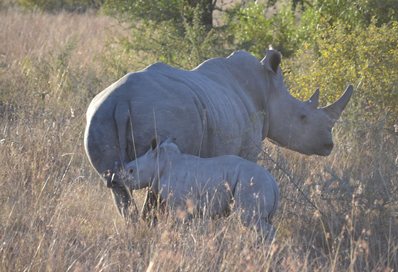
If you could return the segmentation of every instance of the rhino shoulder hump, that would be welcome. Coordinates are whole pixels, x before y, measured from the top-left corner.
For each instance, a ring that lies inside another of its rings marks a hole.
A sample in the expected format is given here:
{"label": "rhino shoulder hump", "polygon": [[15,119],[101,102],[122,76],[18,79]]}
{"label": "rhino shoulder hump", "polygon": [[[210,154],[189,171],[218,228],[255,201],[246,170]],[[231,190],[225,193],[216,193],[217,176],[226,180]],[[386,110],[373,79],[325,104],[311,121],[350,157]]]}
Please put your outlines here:
{"label": "rhino shoulder hump", "polygon": [[157,62],[155,63],[150,65],[146,68],[144,69],[147,71],[161,71],[166,70],[173,69],[173,67],[169,65],[162,62]]}

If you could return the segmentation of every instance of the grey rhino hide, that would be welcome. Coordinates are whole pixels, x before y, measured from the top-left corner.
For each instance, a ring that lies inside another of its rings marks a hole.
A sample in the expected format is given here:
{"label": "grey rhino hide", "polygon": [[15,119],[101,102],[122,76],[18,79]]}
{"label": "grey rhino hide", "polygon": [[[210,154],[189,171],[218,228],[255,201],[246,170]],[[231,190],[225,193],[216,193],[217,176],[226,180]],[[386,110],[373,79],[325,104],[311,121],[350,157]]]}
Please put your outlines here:
{"label": "grey rhino hide", "polygon": [[[151,139],[155,137],[160,141],[169,138],[173,139],[183,153],[197,155],[201,157],[211,157],[228,154],[237,155],[255,162],[263,140],[266,136],[281,145],[304,154],[328,155],[333,147],[331,128],[347,103],[352,92],[352,87],[348,88],[342,98],[327,109],[317,109],[317,98],[312,101],[302,102],[292,97],[285,86],[280,66],[281,57],[278,51],[268,50],[265,58],[261,61],[245,51],[238,51],[225,58],[215,58],[206,61],[191,71],[177,69],[162,63],[156,63],[141,71],[128,74],[97,95],[90,104],[87,111],[87,123],[84,138],[85,149],[91,163],[100,175],[109,170],[115,171],[126,163],[145,153],[149,148]],[[113,188],[114,197],[120,212],[125,216],[128,205],[128,192],[122,188]],[[112,179],[105,178],[109,186]]]}
{"label": "grey rhino hide", "polygon": [[279,190],[277,184],[271,174],[265,169],[255,163],[233,155],[227,155],[210,158],[204,158],[182,153],[174,143],[166,141],[125,166],[127,177],[122,181],[126,187],[132,190],[148,187],[154,192],[170,211],[182,211],[186,219],[190,216],[206,216],[213,217],[228,215],[231,211],[238,211],[242,222],[246,226],[254,226],[263,238],[272,239],[274,235],[274,229],[271,224],[271,220],[277,209],[279,198]]}

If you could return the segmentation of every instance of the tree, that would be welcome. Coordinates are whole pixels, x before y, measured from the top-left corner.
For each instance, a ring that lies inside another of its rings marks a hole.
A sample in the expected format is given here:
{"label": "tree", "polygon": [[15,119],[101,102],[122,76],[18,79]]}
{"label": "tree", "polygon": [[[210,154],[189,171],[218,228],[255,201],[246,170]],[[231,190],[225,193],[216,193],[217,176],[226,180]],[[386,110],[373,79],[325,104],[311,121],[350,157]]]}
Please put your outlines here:
{"label": "tree", "polygon": [[147,21],[158,22],[158,23],[166,21],[173,22],[174,25],[182,29],[184,22],[192,23],[194,18],[194,14],[196,10],[200,10],[200,23],[209,31],[213,26],[213,12],[216,7],[217,0],[106,0],[104,10],[109,14],[116,16],[122,16],[122,20],[127,20],[132,23],[136,23],[141,20]]}

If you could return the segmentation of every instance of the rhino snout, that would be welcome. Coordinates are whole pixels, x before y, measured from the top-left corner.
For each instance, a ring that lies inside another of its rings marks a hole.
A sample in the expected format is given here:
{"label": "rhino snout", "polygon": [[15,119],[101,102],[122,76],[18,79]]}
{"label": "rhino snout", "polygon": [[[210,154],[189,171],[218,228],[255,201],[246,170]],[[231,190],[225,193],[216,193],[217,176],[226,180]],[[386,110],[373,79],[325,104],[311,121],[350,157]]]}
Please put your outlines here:
{"label": "rhino snout", "polygon": [[334,145],[334,143],[333,142],[329,142],[324,144],[323,144],[322,148],[319,149],[319,152],[315,152],[316,155],[322,156],[326,156],[330,155],[331,151],[332,152]]}
{"label": "rhino snout", "polygon": [[334,144],[333,142],[329,143],[324,144],[325,149],[330,150],[331,152],[332,148],[333,150]]}

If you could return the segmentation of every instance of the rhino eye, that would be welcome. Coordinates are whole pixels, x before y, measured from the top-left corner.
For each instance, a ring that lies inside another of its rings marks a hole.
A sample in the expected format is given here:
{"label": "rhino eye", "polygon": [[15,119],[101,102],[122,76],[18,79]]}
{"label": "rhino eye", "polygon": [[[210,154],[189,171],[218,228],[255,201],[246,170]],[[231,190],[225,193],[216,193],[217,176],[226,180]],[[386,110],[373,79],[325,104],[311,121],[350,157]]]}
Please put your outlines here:
{"label": "rhino eye", "polygon": [[303,114],[301,116],[300,114],[300,119],[303,121],[307,119],[307,115]]}
{"label": "rhino eye", "polygon": [[129,169],[128,173],[129,171],[129,174],[133,174],[134,170],[133,169]]}

